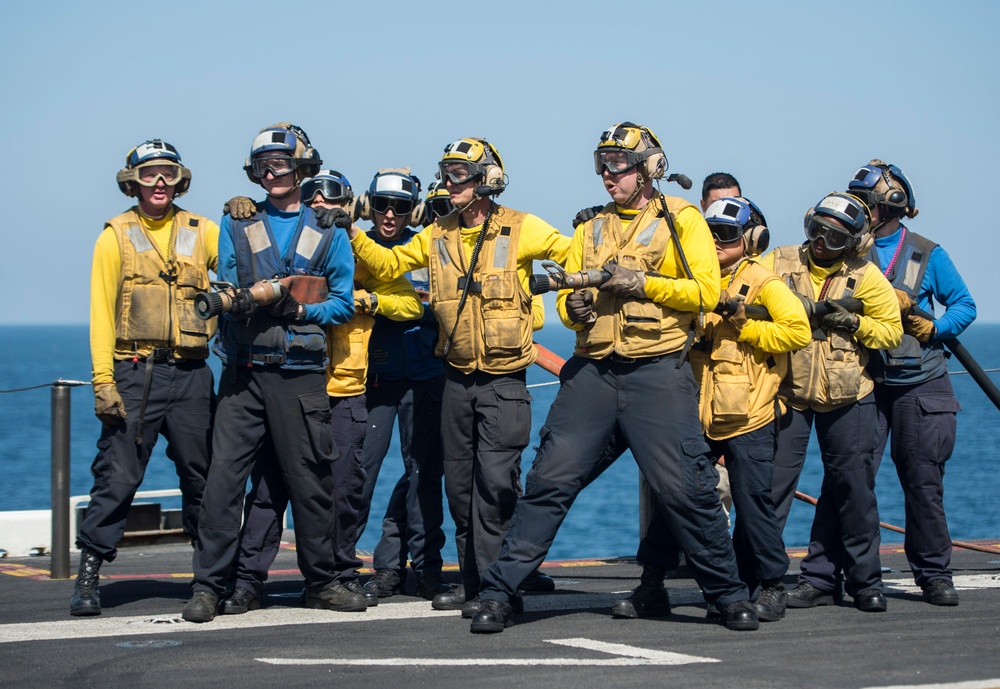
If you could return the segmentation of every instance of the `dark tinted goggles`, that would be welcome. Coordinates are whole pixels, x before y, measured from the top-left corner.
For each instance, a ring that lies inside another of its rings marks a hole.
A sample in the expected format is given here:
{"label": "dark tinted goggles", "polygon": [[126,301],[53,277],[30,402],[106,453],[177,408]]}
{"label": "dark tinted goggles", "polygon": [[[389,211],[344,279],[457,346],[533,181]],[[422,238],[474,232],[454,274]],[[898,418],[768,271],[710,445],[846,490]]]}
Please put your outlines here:
{"label": "dark tinted goggles", "polygon": [[454,206],[448,197],[438,197],[428,202],[431,209],[435,217],[441,217],[449,214],[454,210]]}
{"label": "dark tinted goggles", "polygon": [[834,251],[842,250],[855,243],[855,236],[842,228],[815,216],[810,218],[806,226],[806,237],[812,242],[822,238],[827,249]]}
{"label": "dark tinted goggles", "polygon": [[744,231],[743,227],[734,223],[728,223],[708,222],[709,228],[714,238],[721,243],[730,243],[742,238]]}
{"label": "dark tinted goggles", "polygon": [[405,216],[410,214],[415,207],[415,203],[412,199],[408,199],[377,195],[372,197],[371,204],[373,211],[381,214],[385,214],[391,209],[396,216]]}
{"label": "dark tinted goggles", "polygon": [[332,179],[317,179],[313,178],[304,182],[301,189],[302,195],[302,201],[306,203],[311,203],[317,194],[322,195],[328,202],[335,203],[345,201],[349,201],[351,197],[351,192],[346,186]]}

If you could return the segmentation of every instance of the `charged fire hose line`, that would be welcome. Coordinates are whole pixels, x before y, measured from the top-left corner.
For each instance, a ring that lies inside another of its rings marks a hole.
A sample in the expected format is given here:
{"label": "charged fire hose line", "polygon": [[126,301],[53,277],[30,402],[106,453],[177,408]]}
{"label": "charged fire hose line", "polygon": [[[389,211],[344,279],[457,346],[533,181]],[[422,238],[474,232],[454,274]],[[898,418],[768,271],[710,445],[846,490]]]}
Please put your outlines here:
{"label": "charged fire hose line", "polygon": [[[539,355],[535,363],[548,372],[558,376],[561,368],[565,361],[560,357],[547,348],[539,344],[534,343]],[[987,553],[1000,555],[1000,548],[996,548],[963,541],[952,540],[951,544],[955,547]],[[795,491],[795,498],[812,505],[817,506],[817,499],[799,491]],[[902,534],[906,533],[904,528],[895,525],[879,521],[879,527]],[[724,459],[720,458],[719,463],[724,466]]]}

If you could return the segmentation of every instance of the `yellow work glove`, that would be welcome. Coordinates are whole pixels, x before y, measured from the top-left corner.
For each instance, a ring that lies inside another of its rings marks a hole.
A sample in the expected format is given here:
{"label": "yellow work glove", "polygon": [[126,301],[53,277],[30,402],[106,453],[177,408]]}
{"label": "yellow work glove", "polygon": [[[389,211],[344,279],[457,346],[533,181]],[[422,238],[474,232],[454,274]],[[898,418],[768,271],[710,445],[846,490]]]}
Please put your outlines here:
{"label": "yellow work glove", "polygon": [[936,327],[933,321],[911,314],[903,317],[903,327],[904,333],[911,335],[921,343],[928,343],[936,334]]}
{"label": "yellow work glove", "polygon": [[900,307],[901,317],[906,318],[909,314],[910,310],[914,304],[908,293],[898,289],[893,289],[897,298]]}
{"label": "yellow work glove", "polygon": [[368,314],[374,313],[377,307],[378,301],[377,294],[369,292],[363,289],[356,289],[354,292],[354,308],[357,313]]}
{"label": "yellow work glove", "polygon": [[125,407],[114,383],[103,383],[94,386],[95,404],[95,415],[105,426],[110,427],[124,422],[127,416]]}
{"label": "yellow work glove", "polygon": [[236,196],[231,199],[224,205],[223,214],[229,214],[234,220],[244,220],[256,215],[258,211],[257,206],[254,200],[248,197],[240,196]]}

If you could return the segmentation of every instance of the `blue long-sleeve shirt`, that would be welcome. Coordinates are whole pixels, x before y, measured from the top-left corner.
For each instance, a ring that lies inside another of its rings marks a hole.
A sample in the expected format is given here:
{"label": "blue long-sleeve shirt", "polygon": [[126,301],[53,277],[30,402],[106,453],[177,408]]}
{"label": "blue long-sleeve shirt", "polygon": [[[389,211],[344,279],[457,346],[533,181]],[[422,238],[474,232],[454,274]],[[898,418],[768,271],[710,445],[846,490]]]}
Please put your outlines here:
{"label": "blue long-sleeve shirt", "polygon": [[[305,321],[325,326],[345,323],[354,316],[353,293],[354,257],[346,232],[336,229],[321,269],[329,284],[329,291],[326,301],[305,305]],[[301,210],[293,213],[281,212],[267,201],[258,206],[267,217],[268,223],[277,246],[282,256],[286,255],[298,224]],[[218,280],[238,284],[238,279],[235,249],[233,245],[229,214],[220,221]]]}
{"label": "blue long-sleeve shirt", "polygon": [[[916,303],[922,309],[936,316],[935,321],[937,332],[934,339],[943,340],[957,337],[975,320],[977,313],[976,305],[964,281],[944,248],[937,246],[932,251],[918,293]],[[876,238],[875,245],[881,266],[889,266],[900,240],[903,225],[899,230],[888,236]],[[938,317],[934,308],[935,301],[945,307],[945,312]]]}

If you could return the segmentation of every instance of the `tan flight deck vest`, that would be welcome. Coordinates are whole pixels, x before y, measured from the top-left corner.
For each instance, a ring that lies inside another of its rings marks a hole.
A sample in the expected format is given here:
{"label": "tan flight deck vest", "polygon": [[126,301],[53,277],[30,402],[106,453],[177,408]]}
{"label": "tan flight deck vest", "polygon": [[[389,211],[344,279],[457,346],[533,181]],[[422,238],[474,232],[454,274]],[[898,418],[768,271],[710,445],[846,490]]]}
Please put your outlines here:
{"label": "tan flight deck vest", "polygon": [[497,374],[519,371],[531,365],[538,356],[532,341],[532,319],[531,298],[522,287],[517,268],[519,237],[525,213],[494,204],[486,237],[481,248],[465,305],[458,314],[458,305],[462,294],[461,281],[468,271],[468,261],[462,241],[457,212],[440,218],[433,226],[429,256],[431,305],[440,327],[436,355],[444,358],[444,346],[457,321],[457,326],[446,360],[464,374],[477,370]]}
{"label": "tan flight deck vest", "polygon": [[[601,360],[613,353],[630,358],[659,356],[682,349],[697,314],[673,309],[648,299],[621,299],[613,294],[590,288],[594,295],[594,310],[598,320],[577,332],[575,355]],[[644,207],[625,230],[620,222],[613,203],[608,205],[592,220],[585,224],[582,270],[600,268],[614,259],[621,266],[634,270],[658,273],[671,240],[668,224],[665,219],[657,217],[661,203],[655,199]],[[693,205],[679,198],[665,196],[669,212],[675,219],[680,210]]]}
{"label": "tan flight deck vest", "polygon": [[[209,289],[205,228],[207,219],[176,207],[171,231],[170,256],[162,257],[155,241],[147,235],[140,222],[135,207],[105,222],[117,236],[121,259],[121,280],[116,305],[116,342],[114,356],[116,360],[149,356],[155,348],[173,347],[175,359],[204,359],[208,357],[208,344],[216,329],[216,319],[205,321],[197,317],[194,307],[194,296]],[[175,278],[169,282],[162,275],[171,275]]]}
{"label": "tan flight deck vest", "polygon": [[[869,352],[853,338],[837,330],[826,330],[827,340],[814,340],[804,348],[791,354],[789,375],[782,382],[780,393],[784,401],[797,410],[811,408],[817,411],[828,411],[859,400],[873,391],[874,384],[866,369]],[[784,246],[775,249],[773,272],[784,278],[790,287],[801,294],[812,298],[815,293],[809,271],[808,246]],[[831,299],[851,297],[870,263],[861,258],[849,257],[844,260],[842,267],[828,278],[829,284],[825,297]]]}
{"label": "tan flight deck vest", "polygon": [[[774,354],[762,351],[745,342],[738,342],[739,331],[719,314],[711,313],[706,316],[705,341],[690,351],[690,361],[700,388],[699,413],[704,433],[711,439],[722,440],[759,429],[772,421],[775,416],[775,402],[781,381],[788,371],[788,353]],[[731,296],[742,295],[748,305],[754,303],[764,286],[771,282],[781,280],[774,273],[752,261],[746,261],[726,289]]]}
{"label": "tan flight deck vest", "polygon": [[[332,397],[344,397],[360,395],[365,392],[368,367],[368,347],[375,321],[373,315],[358,312],[346,323],[328,326],[326,330],[327,352],[329,360],[326,373],[327,379],[327,392]],[[361,281],[367,277],[368,271],[363,265],[355,263],[355,290],[361,289]]]}

